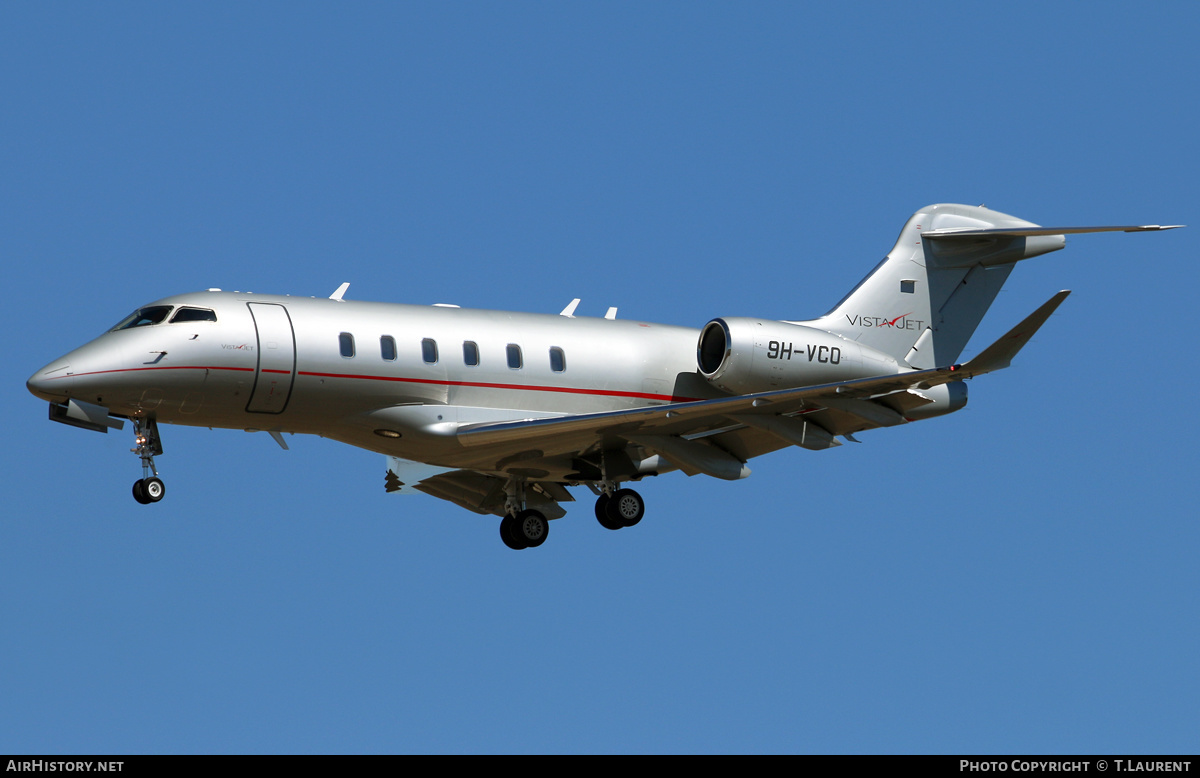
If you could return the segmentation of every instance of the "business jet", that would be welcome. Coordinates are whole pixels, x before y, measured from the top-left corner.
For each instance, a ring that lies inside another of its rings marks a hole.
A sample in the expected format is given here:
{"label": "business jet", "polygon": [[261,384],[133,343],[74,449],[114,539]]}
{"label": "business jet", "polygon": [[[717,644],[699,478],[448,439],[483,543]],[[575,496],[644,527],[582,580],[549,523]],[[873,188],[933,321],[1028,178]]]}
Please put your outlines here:
{"label": "business jet", "polygon": [[967,380],[1005,367],[1069,294],[1061,290],[994,343],[963,364],[957,359],[1017,262],[1061,249],[1070,233],[1165,230],[1183,225],[1044,227],[980,206],[937,204],[915,212],[882,262],[824,316],[804,322],[718,317],[697,329],[616,319],[615,308],[602,318],[575,316],[576,299],[559,314],[544,315],[345,300],[348,283],[323,299],[210,290],[168,297],[140,307],[101,336],[39,369],[26,383],[31,393],[49,402],[49,419],[100,433],[131,423],[143,472],[131,489],[137,503],[156,504],[166,493],[154,459],[163,453],[160,424],[266,431],[286,450],[285,432],[319,435],[385,455],[385,490],[400,493],[424,492],[480,514],[499,516],[501,540],[513,550],[540,546],[573,497],[568,487],[584,486],[595,495],[595,519],[608,530],[630,527],[642,520],[646,503],[628,484],[676,470],[734,481],[750,476],[749,459],[789,446],[823,451],[870,429],[896,426],[953,413],[967,404]]}

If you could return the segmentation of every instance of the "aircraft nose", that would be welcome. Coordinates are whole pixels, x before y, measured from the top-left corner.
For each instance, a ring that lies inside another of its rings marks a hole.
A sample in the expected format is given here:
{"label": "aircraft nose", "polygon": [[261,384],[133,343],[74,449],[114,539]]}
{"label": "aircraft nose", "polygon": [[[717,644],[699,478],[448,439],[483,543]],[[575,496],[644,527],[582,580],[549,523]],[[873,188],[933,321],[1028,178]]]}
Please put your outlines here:
{"label": "aircraft nose", "polygon": [[58,361],[49,364],[34,373],[26,382],[27,388],[32,394],[42,399],[53,401],[65,397],[65,390],[71,381],[69,363]]}

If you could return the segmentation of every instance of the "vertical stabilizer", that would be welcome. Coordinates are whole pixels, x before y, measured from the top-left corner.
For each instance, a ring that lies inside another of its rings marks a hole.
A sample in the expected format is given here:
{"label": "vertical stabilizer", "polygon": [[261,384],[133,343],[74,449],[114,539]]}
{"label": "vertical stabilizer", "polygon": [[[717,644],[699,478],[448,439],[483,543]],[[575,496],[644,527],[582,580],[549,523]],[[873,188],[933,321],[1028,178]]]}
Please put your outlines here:
{"label": "vertical stabilizer", "polygon": [[980,206],[936,204],[918,211],[907,221],[893,249],[877,267],[825,316],[806,324],[824,329],[895,357],[918,369],[955,363],[1017,261],[1065,247],[1064,235],[1025,234],[1036,232],[1038,225]]}

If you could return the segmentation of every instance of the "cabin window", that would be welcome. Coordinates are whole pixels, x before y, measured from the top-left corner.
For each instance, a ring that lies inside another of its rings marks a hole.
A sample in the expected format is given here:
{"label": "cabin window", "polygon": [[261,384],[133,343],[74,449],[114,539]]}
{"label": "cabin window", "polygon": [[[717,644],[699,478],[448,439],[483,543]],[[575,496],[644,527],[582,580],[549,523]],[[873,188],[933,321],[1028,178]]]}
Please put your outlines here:
{"label": "cabin window", "polygon": [[512,369],[521,369],[523,365],[521,349],[519,345],[515,344],[508,344],[506,350],[508,367]]}
{"label": "cabin window", "polygon": [[151,306],[139,309],[122,320],[112,328],[113,331],[158,324],[165,320],[173,306]]}
{"label": "cabin window", "polygon": [[558,347],[551,347],[549,352],[550,358],[550,365],[553,372],[561,372],[565,371],[565,356],[563,350]]}
{"label": "cabin window", "polygon": [[345,332],[339,334],[339,346],[341,355],[345,358],[353,358],[355,354],[354,338],[352,334]]}
{"label": "cabin window", "polygon": [[422,354],[424,362],[432,365],[438,361],[438,353],[436,341],[432,339],[427,338],[422,340]]}
{"label": "cabin window", "polygon": [[393,336],[385,335],[380,337],[381,356],[384,361],[395,361],[397,354],[395,341]]}
{"label": "cabin window", "polygon": [[910,294],[915,293],[915,280],[901,280],[900,285],[900,291],[903,293],[908,293]]}
{"label": "cabin window", "polygon": [[171,319],[171,323],[195,322],[204,321],[214,322],[218,320],[213,310],[188,307],[181,307]]}
{"label": "cabin window", "polygon": [[479,366],[479,350],[476,342],[467,341],[463,343],[463,354],[465,366]]}

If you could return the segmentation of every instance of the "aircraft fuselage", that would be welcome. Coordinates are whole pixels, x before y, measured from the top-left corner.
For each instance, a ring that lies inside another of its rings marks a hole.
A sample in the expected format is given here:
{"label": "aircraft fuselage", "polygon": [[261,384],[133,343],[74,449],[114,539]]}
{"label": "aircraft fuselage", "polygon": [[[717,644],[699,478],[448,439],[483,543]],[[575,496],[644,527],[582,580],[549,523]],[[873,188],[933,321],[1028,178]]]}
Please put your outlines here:
{"label": "aircraft fuselage", "polygon": [[[728,396],[696,372],[699,330],[637,321],[212,291],[166,297],[137,309],[152,321],[127,323],[48,364],[28,380],[31,392],[54,403],[73,399],[105,407],[115,416],[156,418],[161,423],[321,435],[389,455],[452,466],[476,464],[454,439],[453,432],[466,423],[605,412]],[[773,323],[795,333],[797,342],[824,338],[841,346],[813,345],[802,382],[812,383],[878,374],[880,365],[840,358],[842,353],[858,355],[860,348],[840,338],[795,325]],[[794,356],[762,342],[758,359]],[[805,360],[797,345],[794,366]]]}

